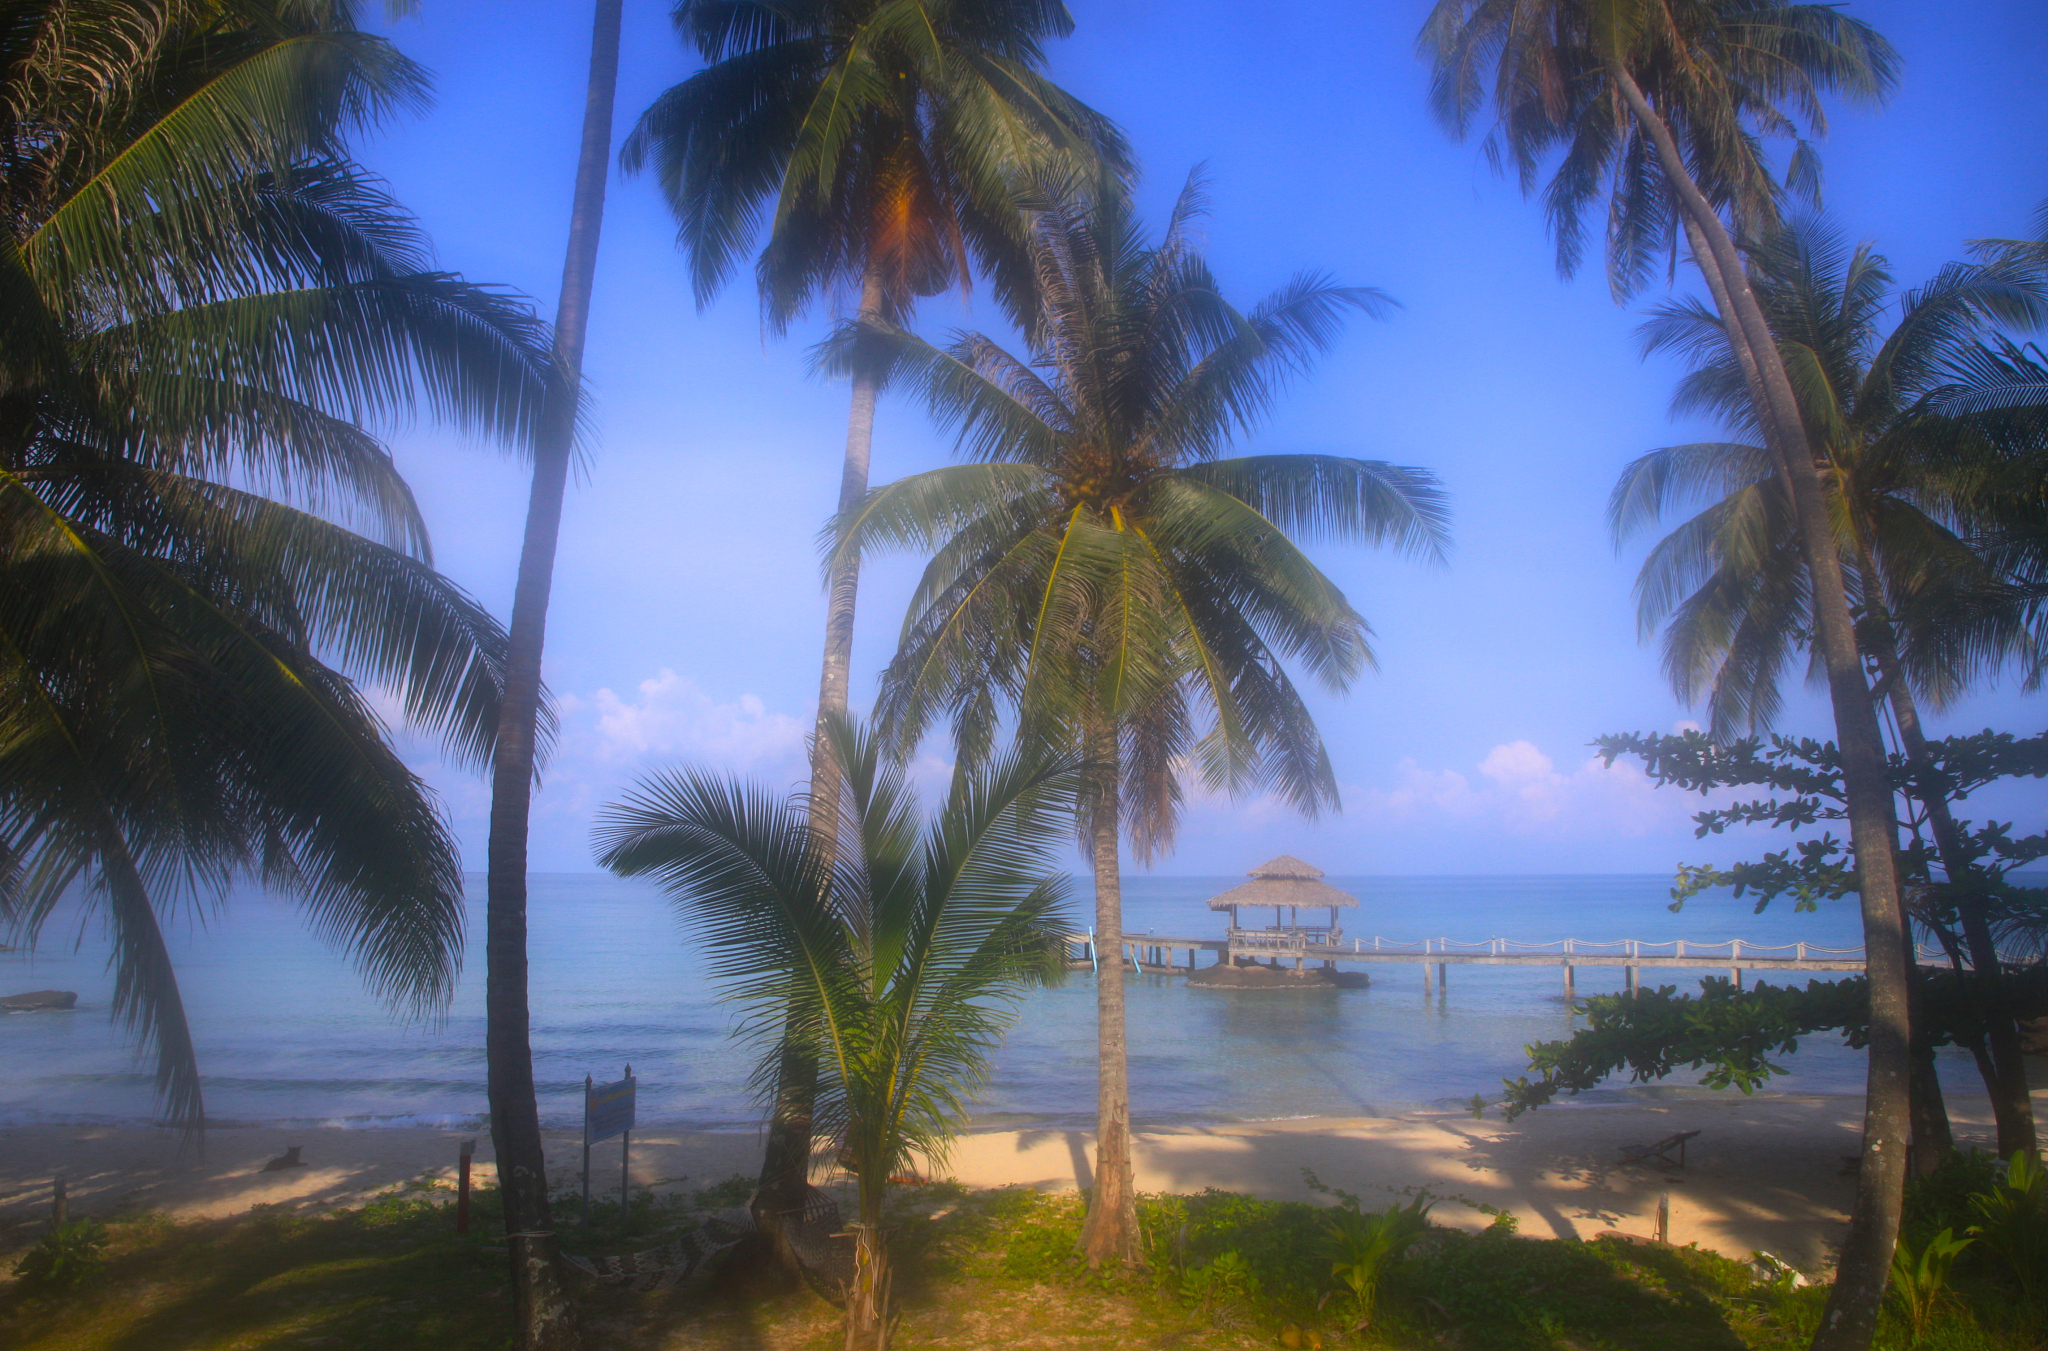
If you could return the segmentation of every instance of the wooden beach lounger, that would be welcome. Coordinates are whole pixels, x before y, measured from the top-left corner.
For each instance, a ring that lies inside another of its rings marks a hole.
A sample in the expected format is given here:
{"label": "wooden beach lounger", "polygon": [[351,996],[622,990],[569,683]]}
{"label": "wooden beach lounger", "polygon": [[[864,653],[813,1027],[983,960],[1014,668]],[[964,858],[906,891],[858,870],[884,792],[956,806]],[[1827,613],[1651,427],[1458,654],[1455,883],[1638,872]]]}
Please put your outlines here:
{"label": "wooden beach lounger", "polygon": [[1652,1144],[1639,1146],[1621,1146],[1622,1164],[1651,1163],[1680,1168],[1685,1168],[1686,1142],[1700,1134],[1698,1129],[1674,1134]]}

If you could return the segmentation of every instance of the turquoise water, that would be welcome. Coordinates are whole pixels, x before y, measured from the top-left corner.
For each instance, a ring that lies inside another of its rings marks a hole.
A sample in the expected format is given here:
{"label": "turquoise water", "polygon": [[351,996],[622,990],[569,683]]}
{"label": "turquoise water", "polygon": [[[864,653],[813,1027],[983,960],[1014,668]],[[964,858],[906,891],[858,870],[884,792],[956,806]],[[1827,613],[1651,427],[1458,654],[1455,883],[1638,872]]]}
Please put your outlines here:
{"label": "turquoise water", "polygon": [[[1424,1000],[1419,967],[1375,966],[1370,990],[1280,994],[1192,989],[1176,977],[1133,977],[1128,1000],[1134,1116],[1150,1124],[1364,1114],[1461,1102],[1525,1068],[1524,1044],[1567,1035],[1574,1025],[1555,969],[1452,967],[1447,998]],[[346,963],[307,934],[292,909],[262,896],[239,896],[204,925],[180,924],[170,935],[200,1058],[209,1117],[232,1122],[379,1126],[476,1124],[485,1110],[481,878],[472,879],[470,959],[447,1018],[432,1027],[396,1022],[360,988]],[[536,875],[531,889],[533,1042],[542,1116],[551,1126],[575,1125],[584,1075],[615,1077],[628,1062],[639,1076],[641,1121],[708,1129],[750,1129],[759,1117],[745,1087],[750,1067],[663,897],[649,884],[597,875]],[[1329,878],[1363,903],[1342,918],[1348,937],[1545,940],[1565,938],[1720,941],[1853,947],[1861,940],[1852,901],[1802,915],[1777,906],[1757,917],[1747,901],[1698,897],[1677,915],[1666,911],[1668,879],[1658,876]],[[151,1078],[106,1015],[111,985],[99,930],[57,917],[37,954],[0,954],[0,994],[45,987],[79,991],[78,1011],[0,1017],[0,1124],[143,1121],[152,1117]],[[1061,1126],[1093,1120],[1093,977],[1086,972],[1025,999],[978,1112],[982,1124]],[[1223,920],[1202,902],[1241,878],[1131,878],[1125,885],[1128,929],[1220,938]],[[1777,1087],[1816,1092],[1860,1092],[1863,1057],[1820,1037],[1803,1046]],[[1619,989],[1621,968],[1579,968],[1580,995]],[[1944,1065],[1958,1091],[1980,1092],[1965,1056]],[[1085,929],[1086,888],[1077,888],[1076,925]]]}

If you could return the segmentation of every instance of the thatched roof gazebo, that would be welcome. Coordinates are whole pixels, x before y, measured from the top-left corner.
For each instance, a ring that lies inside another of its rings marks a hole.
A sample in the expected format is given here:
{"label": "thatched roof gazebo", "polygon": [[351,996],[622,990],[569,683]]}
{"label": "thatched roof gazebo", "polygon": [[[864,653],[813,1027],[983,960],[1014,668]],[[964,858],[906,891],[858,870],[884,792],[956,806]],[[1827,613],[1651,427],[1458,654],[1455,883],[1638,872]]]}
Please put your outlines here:
{"label": "thatched roof gazebo", "polygon": [[[1307,943],[1334,944],[1342,938],[1336,915],[1338,908],[1357,908],[1358,899],[1323,882],[1323,871],[1291,855],[1282,855],[1250,871],[1251,881],[1210,898],[1208,905],[1212,911],[1229,911],[1231,916],[1227,943],[1232,959],[1239,948],[1263,951],[1280,945],[1297,954]],[[1240,926],[1239,910],[1246,907],[1274,909],[1274,924],[1263,930],[1246,930]],[[1301,907],[1329,909],[1329,925],[1305,927],[1299,923],[1298,912]],[[1280,911],[1288,911],[1287,923],[1282,923]]]}

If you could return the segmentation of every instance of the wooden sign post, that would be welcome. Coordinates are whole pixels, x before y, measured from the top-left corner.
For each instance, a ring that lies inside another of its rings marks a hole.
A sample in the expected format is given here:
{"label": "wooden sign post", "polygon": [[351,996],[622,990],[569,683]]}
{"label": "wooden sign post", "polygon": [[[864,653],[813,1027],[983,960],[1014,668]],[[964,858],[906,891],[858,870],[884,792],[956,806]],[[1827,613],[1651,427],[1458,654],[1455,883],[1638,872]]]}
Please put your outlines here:
{"label": "wooden sign post", "polygon": [[590,1180],[590,1150],[592,1145],[618,1134],[622,1139],[621,1172],[621,1228],[625,1226],[628,1198],[630,1133],[635,1123],[636,1101],[636,1081],[628,1064],[620,1081],[596,1086],[586,1075],[583,1147],[583,1226],[587,1229],[589,1217]]}
{"label": "wooden sign post", "polygon": [[456,1233],[467,1234],[469,1227],[470,1196],[471,1186],[471,1168],[476,1142],[473,1138],[461,1143],[459,1153],[459,1174],[456,1216]]}

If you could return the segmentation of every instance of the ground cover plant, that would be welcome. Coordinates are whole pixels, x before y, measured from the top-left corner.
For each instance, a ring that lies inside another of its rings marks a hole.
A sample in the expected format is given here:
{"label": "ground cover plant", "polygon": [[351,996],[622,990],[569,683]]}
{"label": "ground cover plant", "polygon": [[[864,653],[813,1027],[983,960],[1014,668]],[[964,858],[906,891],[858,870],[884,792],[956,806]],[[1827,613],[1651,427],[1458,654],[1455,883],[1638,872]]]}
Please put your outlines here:
{"label": "ground cover plant", "polygon": [[[1081,1196],[936,1184],[902,1189],[888,1212],[898,1284],[892,1343],[900,1351],[1052,1348],[1484,1348],[1488,1351],[1778,1351],[1807,1344],[1828,1291],[1710,1251],[1614,1240],[1568,1241],[1517,1234],[1511,1217],[1478,1215],[1469,1202],[1417,1192],[1359,1197],[1312,1181],[1326,1199],[1310,1204],[1218,1192],[1140,1198],[1146,1268],[1091,1270],[1074,1252],[1084,1210]],[[454,1234],[453,1195],[444,1184],[418,1183],[357,1208],[316,1215],[262,1207],[230,1220],[180,1222],[145,1212],[109,1217],[101,1263],[68,1290],[0,1281],[0,1344],[29,1351],[179,1351],[329,1346],[458,1351],[505,1347],[510,1293],[496,1193],[479,1193],[470,1235]],[[840,1312],[769,1264],[645,1295],[613,1287],[577,1289],[586,1334],[623,1351],[821,1351],[843,1338]],[[1888,1305],[1876,1338],[1879,1351],[2035,1351],[2040,1337],[2011,1270],[1985,1244],[1971,1242],[1938,1281]],[[565,1247],[590,1254],[636,1251],[745,1200],[750,1178],[694,1189],[637,1192],[623,1211],[616,1200],[594,1202],[588,1231],[565,1229]],[[1987,1199],[2039,1185],[2007,1186],[1992,1159],[1963,1155],[1910,1189],[1904,1234],[1911,1253],[1985,1220]],[[1377,1296],[1366,1319],[1340,1267],[1359,1252],[1356,1240],[1391,1223],[1406,1239],[1372,1270]],[[13,1270],[47,1226],[33,1224],[0,1237],[0,1271]]]}

